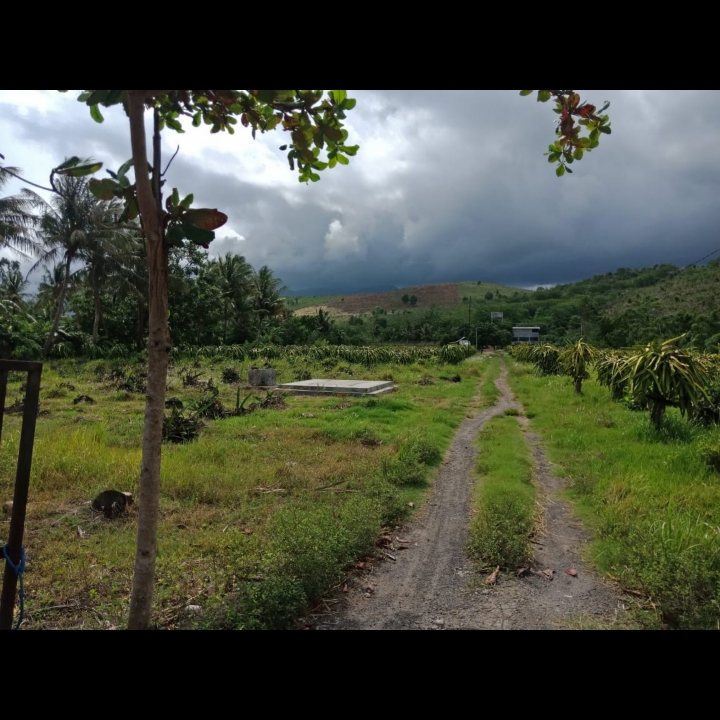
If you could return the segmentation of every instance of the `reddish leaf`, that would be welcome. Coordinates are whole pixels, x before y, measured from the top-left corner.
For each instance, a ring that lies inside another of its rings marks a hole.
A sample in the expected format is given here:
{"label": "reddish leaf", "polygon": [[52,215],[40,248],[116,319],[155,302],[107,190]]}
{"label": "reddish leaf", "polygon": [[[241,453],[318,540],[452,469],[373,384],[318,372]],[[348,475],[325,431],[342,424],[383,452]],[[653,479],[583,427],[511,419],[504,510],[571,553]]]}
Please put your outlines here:
{"label": "reddish leaf", "polygon": [[497,582],[498,577],[500,568],[498,565],[496,568],[486,580],[486,584],[489,585],[495,585]]}
{"label": "reddish leaf", "polygon": [[183,218],[184,222],[189,222],[203,229],[210,231],[217,229],[226,223],[228,219],[227,215],[215,209],[190,209],[185,214]]}
{"label": "reddish leaf", "polygon": [[577,571],[571,568],[567,568],[565,571],[565,573],[573,577],[577,577]]}
{"label": "reddish leaf", "polygon": [[595,112],[596,108],[593,104],[584,104],[576,109],[576,114],[581,115],[579,116],[586,117],[591,115]]}

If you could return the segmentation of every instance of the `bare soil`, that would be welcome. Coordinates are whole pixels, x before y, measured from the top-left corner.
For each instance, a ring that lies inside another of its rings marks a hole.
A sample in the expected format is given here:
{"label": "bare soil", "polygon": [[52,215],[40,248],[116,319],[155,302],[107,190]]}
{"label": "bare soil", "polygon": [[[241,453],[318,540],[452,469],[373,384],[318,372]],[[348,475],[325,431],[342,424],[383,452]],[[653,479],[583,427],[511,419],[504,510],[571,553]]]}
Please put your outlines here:
{"label": "bare soil", "polygon": [[[621,620],[625,600],[617,590],[590,570],[582,557],[582,549],[589,537],[560,496],[562,481],[554,475],[537,435],[528,429],[527,419],[520,416],[534,459],[542,513],[533,564],[521,578],[513,572],[501,572],[495,586],[485,584],[486,575],[478,573],[466,552],[471,512],[471,497],[477,453],[473,443],[484,423],[511,407],[523,410],[510,391],[504,367],[496,383],[502,394],[496,404],[463,421],[448,451],[427,504],[408,525],[397,530],[381,557],[386,561],[369,565],[370,571],[351,577],[336,599],[325,605],[329,612],[314,615],[308,626],[318,629],[458,630],[507,629],[560,629],[574,626],[613,627]],[[566,568],[576,571],[575,577],[566,573]]]}

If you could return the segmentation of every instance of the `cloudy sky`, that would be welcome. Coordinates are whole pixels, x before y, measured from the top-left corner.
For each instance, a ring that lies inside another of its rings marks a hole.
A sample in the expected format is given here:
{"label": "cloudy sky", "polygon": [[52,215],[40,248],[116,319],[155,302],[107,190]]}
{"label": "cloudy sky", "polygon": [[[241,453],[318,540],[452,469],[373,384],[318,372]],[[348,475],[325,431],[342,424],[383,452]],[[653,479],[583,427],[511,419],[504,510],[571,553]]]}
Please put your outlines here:
{"label": "cloudy sky", "polygon": [[[520,97],[517,91],[347,91],[358,103],[348,115],[349,142],[360,144],[358,155],[346,166],[324,171],[318,184],[300,184],[278,148],[288,140],[279,130],[253,140],[241,126],[234,136],[211,134],[186,122],[186,134],[164,133],[164,156],[181,149],[168,174],[168,187],[177,186],[181,194],[193,192],[198,206],[217,207],[229,215],[228,225],[219,231],[210,253],[240,252],[255,268],[267,263],[291,289],[342,289],[346,292],[447,281],[482,280],[526,287],[573,281],[621,267],[637,267],[669,262],[683,267],[720,247],[720,91],[588,90],[580,96],[598,105],[609,99],[613,134],[602,138],[600,147],[572,166],[575,173],[558,179],[543,154],[554,137],[553,104]],[[90,156],[114,170],[131,155],[126,117],[120,107],[104,110],[105,124],[96,125],[74,95],[48,91],[0,91],[0,150],[9,165],[21,166],[27,178],[45,184],[50,168],[70,155]]]}

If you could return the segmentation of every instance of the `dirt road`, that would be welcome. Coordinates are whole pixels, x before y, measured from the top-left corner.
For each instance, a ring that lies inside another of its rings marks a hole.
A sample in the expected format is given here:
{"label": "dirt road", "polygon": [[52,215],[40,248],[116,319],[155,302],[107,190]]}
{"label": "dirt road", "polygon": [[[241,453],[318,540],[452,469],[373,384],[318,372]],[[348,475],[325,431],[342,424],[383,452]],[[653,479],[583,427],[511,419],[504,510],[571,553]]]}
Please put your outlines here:
{"label": "dirt road", "polygon": [[[613,624],[623,607],[623,600],[616,591],[586,568],[579,552],[588,538],[579,523],[573,519],[566,504],[557,497],[563,485],[553,474],[537,436],[528,429],[526,434],[536,465],[536,479],[540,488],[540,501],[545,509],[542,531],[538,536],[533,567],[522,579],[509,572],[501,573],[497,585],[491,589],[474,569],[465,551],[471,514],[470,502],[477,452],[473,443],[485,422],[510,407],[521,408],[510,392],[504,366],[496,384],[502,394],[495,406],[464,420],[451,444],[425,509],[395,535],[410,542],[397,546],[389,552],[395,559],[377,564],[370,573],[354,578],[332,609],[339,610],[316,618],[315,629],[397,629],[402,630],[479,629],[544,629]],[[565,568],[577,570],[577,576],[566,575]],[[551,581],[542,570],[553,570]],[[528,426],[524,417],[519,420]]]}

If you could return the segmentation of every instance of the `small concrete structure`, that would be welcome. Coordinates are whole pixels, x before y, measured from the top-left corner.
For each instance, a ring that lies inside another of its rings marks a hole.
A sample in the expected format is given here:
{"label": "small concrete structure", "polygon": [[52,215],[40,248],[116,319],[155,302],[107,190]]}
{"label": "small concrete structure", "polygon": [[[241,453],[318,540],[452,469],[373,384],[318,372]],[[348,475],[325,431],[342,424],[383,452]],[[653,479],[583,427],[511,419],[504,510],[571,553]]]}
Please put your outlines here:
{"label": "small concrete structure", "polygon": [[251,369],[248,373],[248,381],[251,386],[272,387],[277,385],[276,370],[268,368],[262,369]]}
{"label": "small concrete structure", "polygon": [[392,381],[343,380],[319,379],[312,379],[279,385],[278,389],[291,391],[298,394],[323,395],[348,394],[362,396],[376,396],[391,391],[396,388]]}

